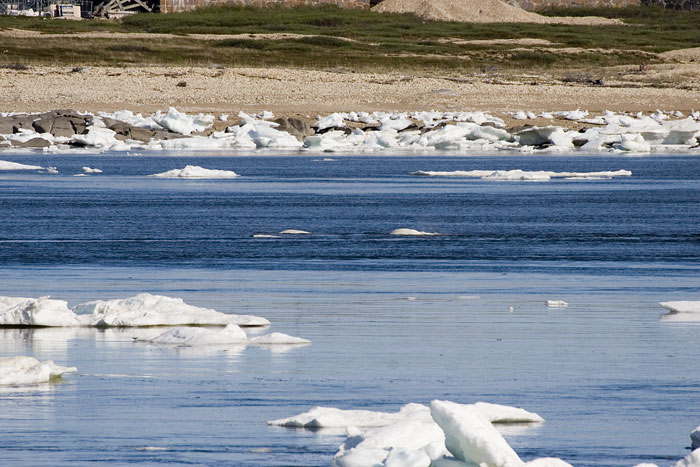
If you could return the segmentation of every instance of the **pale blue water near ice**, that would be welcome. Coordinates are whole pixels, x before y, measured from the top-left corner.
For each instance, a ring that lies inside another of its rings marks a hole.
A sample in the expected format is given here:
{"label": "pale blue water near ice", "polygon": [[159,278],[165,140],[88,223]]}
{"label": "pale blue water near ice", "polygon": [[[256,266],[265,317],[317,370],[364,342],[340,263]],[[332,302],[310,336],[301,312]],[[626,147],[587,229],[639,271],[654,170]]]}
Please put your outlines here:
{"label": "pale blue water near ice", "polygon": [[[0,356],[30,355],[80,369],[57,384],[0,389],[0,465],[158,464],[256,466],[327,466],[344,437],[336,432],[268,428],[264,421],[290,416],[317,405],[395,411],[403,404],[440,398],[467,403],[479,400],[518,406],[540,413],[548,422],[506,437],[523,459],[556,455],[576,465],[630,466],[643,461],[668,466],[687,453],[689,431],[700,424],[700,324],[660,322],[658,301],[700,298],[700,160],[692,157],[516,156],[499,157],[333,156],[336,161],[321,161],[322,157],[161,155],[134,157],[117,154],[90,156],[2,154],[3,160],[57,167],[62,174],[0,173],[0,295],[36,296],[49,294],[73,304],[100,298],[126,297],[144,291],[184,298],[189,303],[229,312],[260,314],[274,322],[270,330],[309,338],[314,344],[282,352],[258,347],[197,349],[164,347],[133,342],[139,330],[0,329]],[[491,182],[471,179],[410,177],[413,170],[517,169],[565,171],[632,170],[633,177],[609,180],[530,182]],[[144,176],[188,165],[234,170],[244,176],[234,180],[159,180]],[[310,236],[276,239],[253,239],[254,233],[274,233],[289,228],[309,230]],[[400,227],[443,233],[439,237],[397,238],[387,234]],[[102,169],[105,174],[72,178],[85,165]],[[566,300],[569,308],[546,309],[546,299]]]}

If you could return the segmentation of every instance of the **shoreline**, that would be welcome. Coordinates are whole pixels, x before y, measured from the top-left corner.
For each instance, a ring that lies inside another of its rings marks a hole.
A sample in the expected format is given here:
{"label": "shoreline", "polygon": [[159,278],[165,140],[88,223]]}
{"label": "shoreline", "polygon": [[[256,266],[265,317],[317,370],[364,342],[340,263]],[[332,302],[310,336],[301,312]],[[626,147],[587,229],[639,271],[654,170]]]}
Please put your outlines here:
{"label": "shoreline", "polygon": [[278,68],[169,67],[163,66],[133,67],[85,67],[78,71],[58,66],[38,66],[23,70],[0,69],[0,111],[34,113],[66,108],[87,112],[109,112],[127,109],[134,112],[151,113],[173,107],[188,113],[255,113],[265,110],[288,117],[314,118],[321,114],[356,111],[485,111],[501,116],[520,110],[543,112],[583,109],[592,112],[629,112],[680,111],[687,114],[692,110],[700,110],[700,90],[622,80],[610,81],[604,86],[562,82],[545,75],[497,76],[477,75],[410,75],[395,73],[370,73],[335,70],[324,71]]}

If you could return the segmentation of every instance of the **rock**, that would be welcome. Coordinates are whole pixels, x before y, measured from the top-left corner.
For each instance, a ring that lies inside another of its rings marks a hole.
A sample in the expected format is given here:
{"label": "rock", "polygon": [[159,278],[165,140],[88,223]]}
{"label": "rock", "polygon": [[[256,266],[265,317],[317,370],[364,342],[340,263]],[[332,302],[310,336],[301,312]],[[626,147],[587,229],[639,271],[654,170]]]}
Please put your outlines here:
{"label": "rock", "polygon": [[161,140],[167,140],[188,137],[178,133],[171,132],[166,130],[154,130],[152,133],[152,137]]}
{"label": "rock", "polygon": [[13,128],[12,133],[19,133],[21,129],[29,129],[34,130],[32,125],[34,120],[34,116],[28,116],[24,117],[14,116],[13,119]]}
{"label": "rock", "polygon": [[35,120],[32,124],[33,128],[39,133],[51,133],[52,128],[55,120],[52,118],[40,118],[39,120]]}
{"label": "rock", "polygon": [[130,132],[130,138],[134,140],[145,142],[149,142],[152,137],[153,137],[154,133],[153,131],[137,127],[131,127]]}
{"label": "rock", "polygon": [[130,136],[132,125],[125,122],[118,121],[114,121],[114,123],[110,125],[107,125],[107,128],[114,131],[119,135],[126,136]]}
{"label": "rock", "polygon": [[78,133],[72,124],[71,120],[68,117],[60,116],[54,120],[52,125],[51,132],[54,136],[59,137],[71,137],[75,134]]}
{"label": "rock", "polygon": [[15,131],[13,131],[14,125],[14,119],[11,117],[3,117],[5,118],[0,118],[0,134],[11,134]]}
{"label": "rock", "polygon": [[42,148],[49,147],[51,144],[46,140],[42,138],[33,138],[23,143],[16,144],[16,146],[24,148]]}
{"label": "rock", "polygon": [[274,122],[278,124],[277,130],[284,131],[291,134],[301,141],[303,140],[305,136],[310,136],[315,134],[314,130],[305,122],[296,118],[277,118]]}

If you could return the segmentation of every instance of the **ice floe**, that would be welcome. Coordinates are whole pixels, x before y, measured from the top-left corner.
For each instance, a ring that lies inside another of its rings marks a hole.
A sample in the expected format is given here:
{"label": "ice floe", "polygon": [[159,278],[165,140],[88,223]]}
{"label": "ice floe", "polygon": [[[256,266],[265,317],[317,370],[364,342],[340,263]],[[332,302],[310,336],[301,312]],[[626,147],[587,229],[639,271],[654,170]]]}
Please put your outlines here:
{"label": "ice floe", "polygon": [[213,169],[208,169],[197,166],[188,165],[181,169],[175,169],[161,173],[149,175],[150,177],[167,178],[187,178],[210,179],[221,179],[236,178],[240,175],[233,171]]}
{"label": "ice floe", "polygon": [[568,307],[568,303],[564,301],[560,300],[547,300],[546,302],[546,306],[552,308]]}
{"label": "ice floe", "polygon": [[307,231],[295,229],[287,229],[280,232],[279,233],[279,234],[284,235],[307,235],[311,233]]}
{"label": "ice floe", "polygon": [[154,337],[140,339],[136,339],[153,343],[186,346],[221,345],[227,345],[231,344],[238,345],[242,344],[271,345],[292,345],[311,344],[309,340],[280,333],[272,333],[250,338],[238,325],[230,324],[222,329],[213,329],[194,327],[179,327],[164,332]]}
{"label": "ice floe", "polygon": [[[397,413],[376,412],[364,410],[342,410],[334,408],[317,407],[305,413],[289,418],[269,421],[270,425],[312,429],[329,428],[346,428],[349,437],[340,447],[333,459],[332,465],[338,467],[392,466],[473,465],[483,462],[488,466],[525,465],[494,427],[493,423],[536,423],[544,421],[539,415],[514,407],[484,403],[464,405],[443,401],[433,401],[429,407],[421,404],[406,404]],[[545,464],[543,458],[538,465],[569,465],[562,461],[558,464]]]}
{"label": "ice floe", "polygon": [[216,117],[212,115],[199,114],[195,116],[190,116],[184,113],[178,111],[172,107],[164,114],[159,111],[150,118],[161,127],[168,130],[185,135],[189,135],[194,132],[203,131],[211,127]]}
{"label": "ice floe", "polygon": [[690,434],[691,442],[691,449],[694,450],[700,448],[700,426],[699,426]]}
{"label": "ice floe", "polygon": [[259,326],[268,325],[269,321],[264,318],[248,315],[225,314],[214,310],[186,304],[182,299],[143,293],[136,296],[124,299],[100,300],[77,305],[74,309],[83,324],[95,326],[116,326],[121,327],[144,326],[214,325],[224,326],[231,324],[247,326]]}
{"label": "ice floe", "polygon": [[0,358],[0,385],[25,385],[43,383],[59,377],[65,373],[78,371],[76,367],[66,367],[55,365],[53,361],[49,360],[42,362],[32,357],[22,356]]}
{"label": "ice floe", "polygon": [[7,161],[0,161],[0,171],[9,171],[32,170],[41,170],[46,169],[42,166],[28,165]]}
{"label": "ice floe", "polygon": [[200,325],[225,326],[231,324],[243,326],[266,326],[270,322],[264,318],[250,315],[227,314],[210,309],[187,305],[182,299],[144,293],[133,297],[122,299],[92,301],[69,308],[67,302],[46,297],[34,298],[10,297],[0,297],[0,326],[25,326],[70,327],[80,326],[115,327],[165,326]]}
{"label": "ice floe", "polygon": [[689,454],[689,455],[682,459],[678,461],[675,465],[675,467],[700,467],[700,449],[696,449]]}
{"label": "ice floe", "polygon": [[548,181],[553,178],[560,178],[576,180],[585,180],[606,179],[616,177],[631,176],[632,172],[627,170],[584,172],[564,172],[542,171],[526,171],[519,169],[512,170],[482,170],[460,171],[415,171],[410,174],[414,176],[441,177],[455,177],[478,178],[483,180],[502,181]]}
{"label": "ice floe", "polygon": [[659,302],[660,306],[668,310],[669,312],[661,316],[662,319],[672,321],[688,321],[692,322],[695,321],[700,322],[700,301],[670,301],[668,302]]}
{"label": "ice floe", "polygon": [[399,236],[436,236],[441,234],[434,232],[428,232],[407,228],[398,228],[390,232],[390,235]]}
{"label": "ice floe", "polygon": [[82,170],[85,174],[96,174],[103,173],[103,171],[101,169],[88,167],[89,166],[84,166],[83,165]]}

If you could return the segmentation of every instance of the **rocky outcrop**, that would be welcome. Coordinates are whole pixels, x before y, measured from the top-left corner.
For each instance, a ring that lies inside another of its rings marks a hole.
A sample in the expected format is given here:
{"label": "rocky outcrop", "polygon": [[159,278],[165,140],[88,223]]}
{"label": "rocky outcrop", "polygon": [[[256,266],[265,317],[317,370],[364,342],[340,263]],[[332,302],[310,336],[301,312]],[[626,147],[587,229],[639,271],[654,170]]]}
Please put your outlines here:
{"label": "rocky outcrop", "polygon": [[668,9],[683,10],[700,10],[700,0],[641,0],[641,3],[645,5],[652,5],[661,6]]}
{"label": "rocky outcrop", "polygon": [[315,131],[305,122],[297,118],[279,118],[273,121],[278,124],[277,130],[284,131],[291,134],[301,141],[307,136],[314,135]]}

